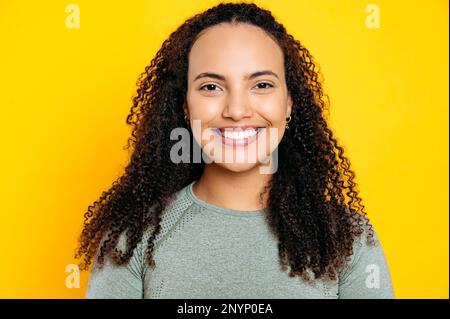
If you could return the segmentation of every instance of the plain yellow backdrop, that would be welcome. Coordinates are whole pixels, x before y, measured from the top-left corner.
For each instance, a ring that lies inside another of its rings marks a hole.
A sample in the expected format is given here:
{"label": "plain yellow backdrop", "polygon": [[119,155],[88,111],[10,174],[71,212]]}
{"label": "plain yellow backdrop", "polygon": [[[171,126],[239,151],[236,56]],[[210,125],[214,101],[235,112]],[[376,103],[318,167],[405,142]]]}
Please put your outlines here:
{"label": "plain yellow backdrop", "polygon": [[[85,211],[121,173],[129,155],[123,148],[131,132],[125,121],[130,108],[137,78],[170,33],[187,18],[217,3],[217,1],[121,1],[37,1],[0,1],[0,86],[2,169],[0,191],[1,230],[0,298],[83,298],[89,273],[82,272],[80,288],[66,288],[66,265],[79,262],[73,256]],[[324,87],[331,100],[330,125],[345,148],[352,165],[366,209],[379,235],[391,270],[396,298],[448,298],[448,46],[448,2],[444,0],[417,1],[359,0],[322,0],[284,1],[255,1],[271,11],[287,29],[309,49],[318,63],[325,79]],[[71,3],[78,4],[81,28],[68,28],[66,6]],[[375,3],[380,10],[380,28],[368,28],[366,6]]]}

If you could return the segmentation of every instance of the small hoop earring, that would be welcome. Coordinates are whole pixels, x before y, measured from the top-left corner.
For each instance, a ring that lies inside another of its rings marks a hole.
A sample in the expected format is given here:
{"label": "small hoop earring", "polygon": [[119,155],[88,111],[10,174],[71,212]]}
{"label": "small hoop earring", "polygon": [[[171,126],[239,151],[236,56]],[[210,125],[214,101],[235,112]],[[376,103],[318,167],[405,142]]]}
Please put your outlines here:
{"label": "small hoop earring", "polygon": [[289,125],[287,124],[291,121],[291,117],[290,115],[287,119],[286,117],[286,129],[289,129]]}
{"label": "small hoop earring", "polygon": [[187,127],[188,125],[188,129],[190,126],[189,119],[188,119],[186,115],[185,114],[184,119],[185,120]]}

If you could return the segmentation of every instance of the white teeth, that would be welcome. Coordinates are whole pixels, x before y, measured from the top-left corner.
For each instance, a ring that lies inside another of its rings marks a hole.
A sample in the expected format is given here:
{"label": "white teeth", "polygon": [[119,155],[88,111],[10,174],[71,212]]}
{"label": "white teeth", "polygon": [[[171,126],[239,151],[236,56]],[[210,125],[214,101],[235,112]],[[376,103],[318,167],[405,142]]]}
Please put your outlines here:
{"label": "white teeth", "polygon": [[243,139],[255,136],[259,131],[260,129],[258,128],[257,130],[253,129],[248,129],[244,131],[234,132],[236,131],[225,130],[222,134],[225,138],[234,139]]}

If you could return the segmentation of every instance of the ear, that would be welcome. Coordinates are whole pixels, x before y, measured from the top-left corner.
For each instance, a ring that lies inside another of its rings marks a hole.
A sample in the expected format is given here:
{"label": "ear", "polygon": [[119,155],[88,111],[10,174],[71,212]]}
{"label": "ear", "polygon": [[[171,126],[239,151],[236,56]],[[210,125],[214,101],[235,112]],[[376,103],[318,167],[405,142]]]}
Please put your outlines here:
{"label": "ear", "polygon": [[291,97],[290,93],[288,93],[287,110],[287,116],[288,118],[291,114],[292,113],[293,101]]}

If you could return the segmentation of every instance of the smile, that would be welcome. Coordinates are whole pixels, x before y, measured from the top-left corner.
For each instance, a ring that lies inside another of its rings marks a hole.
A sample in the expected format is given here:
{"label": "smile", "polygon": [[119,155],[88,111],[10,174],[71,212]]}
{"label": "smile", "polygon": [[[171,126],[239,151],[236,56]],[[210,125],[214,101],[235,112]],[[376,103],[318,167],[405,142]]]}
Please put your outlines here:
{"label": "smile", "polygon": [[244,130],[234,130],[230,128],[222,129],[214,128],[213,131],[221,138],[222,144],[234,146],[245,146],[255,141],[258,137],[263,128],[262,126],[258,128],[248,128]]}

